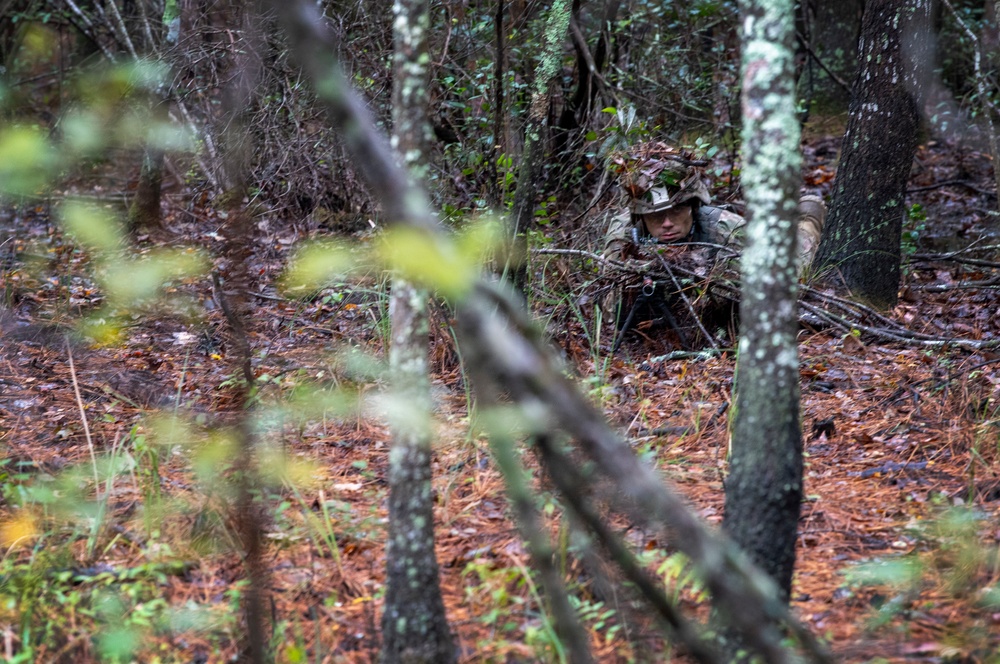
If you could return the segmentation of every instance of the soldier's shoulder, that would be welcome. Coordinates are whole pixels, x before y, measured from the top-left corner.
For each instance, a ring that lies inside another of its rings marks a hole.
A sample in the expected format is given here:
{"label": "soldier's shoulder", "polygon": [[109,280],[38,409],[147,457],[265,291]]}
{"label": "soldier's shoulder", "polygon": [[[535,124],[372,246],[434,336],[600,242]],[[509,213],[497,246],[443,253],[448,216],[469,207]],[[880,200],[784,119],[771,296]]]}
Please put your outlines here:
{"label": "soldier's shoulder", "polygon": [[700,215],[707,221],[714,223],[734,224],[745,223],[745,219],[735,212],[723,207],[713,206],[700,206],[699,211]]}
{"label": "soldier's shoulder", "polygon": [[632,225],[631,214],[626,210],[622,210],[610,210],[605,213],[602,222],[606,229],[606,235],[627,234]]}
{"label": "soldier's shoulder", "polygon": [[744,218],[735,212],[721,207],[711,206],[702,206],[699,210],[699,220],[702,230],[702,237],[707,241],[719,244],[730,244],[738,239],[746,222]]}

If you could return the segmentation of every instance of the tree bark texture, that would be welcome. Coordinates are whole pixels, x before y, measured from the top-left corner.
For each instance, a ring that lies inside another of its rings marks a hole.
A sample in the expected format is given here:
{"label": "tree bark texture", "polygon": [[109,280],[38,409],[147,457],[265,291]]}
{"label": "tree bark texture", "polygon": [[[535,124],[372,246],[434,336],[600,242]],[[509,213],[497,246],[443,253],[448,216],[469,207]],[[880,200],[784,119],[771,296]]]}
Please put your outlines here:
{"label": "tree bark texture", "polygon": [[501,186],[499,178],[498,162],[502,155],[506,155],[506,145],[504,129],[507,119],[505,115],[504,93],[505,63],[505,29],[504,12],[506,0],[497,0],[496,12],[494,18],[494,37],[495,45],[493,95],[493,144],[490,152],[489,171],[490,175],[488,189],[488,204],[498,210],[503,202],[501,192],[506,188]]}
{"label": "tree bark texture", "polygon": [[[143,157],[135,193],[128,210],[127,221],[129,230],[135,231],[157,227],[161,225],[161,202],[163,173],[165,158],[164,150],[154,143],[147,143],[143,148]],[[165,124],[169,119],[168,105],[169,98],[165,90],[154,93],[159,99],[152,99],[151,120],[157,124]]]}
{"label": "tree bark texture", "polygon": [[[231,302],[226,315],[233,330],[233,362],[238,364],[244,380],[244,392],[235,403],[243,404],[235,425],[238,438],[237,478],[238,482],[233,518],[239,531],[247,586],[241,598],[241,607],[246,623],[246,630],[242,637],[242,661],[259,664],[271,661],[270,642],[272,625],[267,614],[270,592],[270,581],[267,564],[264,560],[265,548],[264,536],[265,512],[258,498],[260,483],[257,460],[257,440],[252,421],[252,411],[255,377],[251,364],[250,328],[254,319],[246,294],[257,290],[250,266],[255,226],[243,200],[248,188],[248,171],[246,159],[247,128],[247,109],[260,76],[259,62],[249,57],[241,59],[233,78],[225,90],[223,100],[228,120],[225,137],[226,148],[223,166],[230,175],[227,194],[221,202],[228,213],[223,250],[223,266],[224,284],[217,284],[220,303]],[[254,45],[247,50],[254,53],[261,40],[261,34],[254,29],[262,25],[261,17],[248,10],[241,19],[246,41]]]}
{"label": "tree bark texture", "polygon": [[430,404],[426,349],[428,336],[427,293],[396,277],[390,302],[392,334],[390,361],[398,398],[406,405],[407,418],[399,418],[394,424],[389,463],[389,529],[386,552],[386,593],[382,621],[383,637],[381,661],[388,664],[403,663],[445,663],[455,661],[455,652],[440,591],[437,561],[435,557],[431,460]]}
{"label": "tree bark texture", "polygon": [[[389,307],[391,328],[390,367],[396,392],[406,416],[394,421],[389,463],[389,530],[386,551],[386,591],[382,622],[383,639],[381,661],[387,664],[445,664],[455,661],[456,655],[440,591],[438,565],[435,556],[432,479],[432,430],[430,424],[431,406],[427,351],[429,334],[428,293],[397,275],[394,279]],[[394,77],[393,100],[394,142],[413,178],[424,180],[426,147],[432,139],[432,130],[427,118],[427,41],[429,2],[425,0],[397,0],[394,5]]]}
{"label": "tree bark texture", "polygon": [[791,0],[745,0],[740,3],[744,26],[742,77],[743,125],[743,182],[748,204],[747,241],[742,255],[741,332],[737,365],[736,403],[723,528],[777,584],[787,602],[795,561],[795,546],[802,488],[802,449],[799,416],[799,376],[796,337],[798,323],[796,249],[797,194],[800,186],[801,158],[799,150],[800,130],[795,111],[793,29],[793,5]]}
{"label": "tree bark texture", "polygon": [[879,308],[891,308],[897,301],[900,275],[901,241],[905,189],[917,142],[919,112],[915,92],[919,86],[917,71],[929,37],[930,0],[870,0],[866,5],[859,48],[861,62],[853,89],[847,128],[844,136],[832,204],[815,262],[818,268],[838,276],[854,296]]}
{"label": "tree bark texture", "polygon": [[545,140],[551,81],[559,72],[562,50],[569,23],[571,6],[569,0],[555,0],[550,8],[546,23],[545,38],[535,76],[534,86],[525,131],[524,148],[512,208],[508,217],[508,249],[505,259],[505,272],[518,290],[526,295],[527,281],[527,243],[525,233],[533,217],[545,152]]}

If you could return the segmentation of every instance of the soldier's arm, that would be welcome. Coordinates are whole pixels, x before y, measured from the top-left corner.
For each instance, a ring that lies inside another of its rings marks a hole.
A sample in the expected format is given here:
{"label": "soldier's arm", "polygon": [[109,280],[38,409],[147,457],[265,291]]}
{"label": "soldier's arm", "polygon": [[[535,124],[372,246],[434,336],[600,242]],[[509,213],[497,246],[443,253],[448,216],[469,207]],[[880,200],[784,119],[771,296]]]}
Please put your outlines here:
{"label": "soldier's arm", "polygon": [[738,253],[742,251],[745,243],[745,234],[746,220],[741,216],[727,210],[721,210],[718,222],[716,226],[715,243],[726,247]]}

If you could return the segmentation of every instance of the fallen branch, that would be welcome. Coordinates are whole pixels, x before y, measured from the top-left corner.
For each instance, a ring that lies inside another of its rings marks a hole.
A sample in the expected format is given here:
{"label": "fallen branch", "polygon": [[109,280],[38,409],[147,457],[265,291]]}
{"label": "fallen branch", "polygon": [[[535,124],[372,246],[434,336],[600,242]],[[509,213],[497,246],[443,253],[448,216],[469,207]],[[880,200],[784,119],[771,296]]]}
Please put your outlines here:
{"label": "fallen branch", "polygon": [[910,188],[906,189],[906,194],[910,194],[933,190],[953,185],[958,185],[963,186],[973,191],[982,195],[993,195],[993,192],[986,191],[977,187],[972,183],[964,180],[952,179],[928,185]]}
{"label": "fallen branch", "polygon": [[[814,324],[818,321],[847,333],[857,329],[877,341],[905,344],[925,348],[944,348],[950,346],[972,351],[978,351],[1000,346],[1000,339],[980,340],[938,336],[914,331],[868,306],[804,284],[800,288],[800,323]],[[669,271],[657,270],[647,266],[639,268],[624,262],[605,258],[593,252],[571,249],[544,248],[533,250],[533,254],[569,255],[592,260],[597,265],[627,274],[664,279],[670,279],[675,271],[689,278],[705,280],[705,276],[678,266],[667,266]],[[713,293],[736,302],[739,298],[739,286],[727,279],[711,283]],[[977,259],[959,259],[956,254],[954,260],[974,261]],[[842,312],[836,314],[831,308]],[[876,321],[876,325],[865,321]]]}

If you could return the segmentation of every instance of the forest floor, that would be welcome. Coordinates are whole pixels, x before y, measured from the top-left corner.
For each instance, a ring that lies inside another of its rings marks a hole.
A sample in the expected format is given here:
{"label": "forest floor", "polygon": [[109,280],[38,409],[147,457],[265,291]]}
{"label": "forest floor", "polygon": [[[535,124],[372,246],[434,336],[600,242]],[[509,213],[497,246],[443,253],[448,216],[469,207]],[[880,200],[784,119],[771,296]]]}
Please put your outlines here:
{"label": "forest floor", "polygon": [[[226,321],[206,276],[169,282],[166,293],[188,313],[158,308],[132,315],[116,343],[66,342],[66,331],[105,300],[89,257],[59,233],[47,204],[0,209],[5,306],[0,351],[0,434],[2,441],[0,629],[6,661],[111,661],[113,653],[142,662],[222,662],[234,656],[241,564],[227,509],[227,418],[233,417],[236,374]],[[1000,642],[1000,473],[1000,352],[895,341],[804,325],[800,335],[802,410],[806,477],[792,605],[801,620],[828,643],[838,661],[994,661]],[[345,348],[385,358],[387,279],[378,273],[343,282],[306,301],[285,299],[275,285],[298,241],[325,231],[260,219],[251,270],[257,275],[250,335],[260,392],[256,417],[269,483],[261,496],[268,508],[269,612],[280,662],[376,662],[383,579],[389,429],[372,409],[346,415],[334,407],[301,421],[280,405],[310,389],[334,402],[339,389],[373,397],[386,386],[376,372],[354,367]],[[675,349],[664,337],[637,334],[610,358],[610,329],[596,342],[591,315],[577,308],[597,276],[560,257],[542,256],[535,263],[537,312],[573,372],[633,446],[713,525],[721,521],[734,357],[729,354],[650,361]],[[463,662],[556,661],[551,638],[487,442],[470,431],[470,397],[443,307],[435,310],[430,345],[437,419],[434,462],[438,548],[444,599]],[[926,217],[919,235],[908,236],[901,302],[888,316],[915,331],[942,338],[1000,339],[997,250],[944,256],[967,245],[993,245],[1000,236],[988,157],[974,150],[940,143],[920,147],[906,205],[920,205]],[[552,513],[570,583],[599,661],[666,661],[671,652],[617,582],[601,584],[555,509]],[[226,220],[211,208],[194,206],[179,190],[168,195],[167,232],[136,238],[138,253],[165,246],[219,247]],[[621,524],[628,540],[661,578],[676,577],[677,559],[663,536]],[[816,136],[807,145],[806,187],[829,195],[838,139]],[[554,221],[551,246],[593,249],[594,236]],[[689,579],[677,592],[692,609],[699,596]]]}

